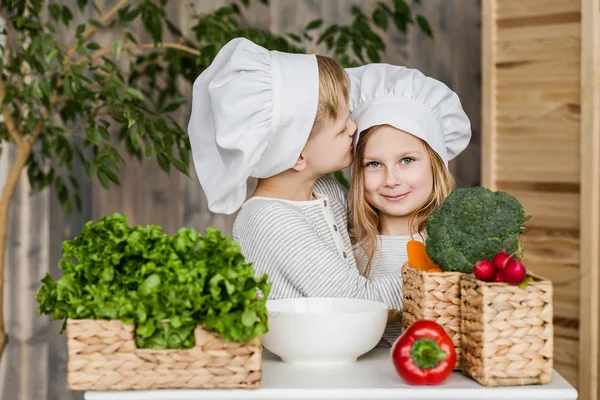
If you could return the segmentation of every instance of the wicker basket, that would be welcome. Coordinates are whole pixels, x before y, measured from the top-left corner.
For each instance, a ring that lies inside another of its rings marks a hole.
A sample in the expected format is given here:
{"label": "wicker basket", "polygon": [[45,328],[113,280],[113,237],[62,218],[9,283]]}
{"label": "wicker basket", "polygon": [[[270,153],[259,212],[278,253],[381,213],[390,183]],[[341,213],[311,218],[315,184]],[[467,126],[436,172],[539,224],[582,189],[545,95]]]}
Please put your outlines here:
{"label": "wicker basket", "polygon": [[485,386],[508,386],[550,383],[553,365],[553,329],[552,282],[531,274],[532,281],[525,289],[504,283],[488,283],[477,280],[471,275],[464,275],[461,281],[461,300],[463,359],[462,364],[463,372]]}
{"label": "wicker basket", "polygon": [[403,286],[403,330],[418,320],[429,320],[434,321],[441,325],[452,339],[455,346],[457,358],[455,369],[461,369],[461,348],[460,297],[460,278],[462,274],[458,272],[426,272],[412,267],[407,263],[402,266]]}
{"label": "wicker basket", "polygon": [[68,369],[67,380],[70,390],[134,390],[172,388],[255,388],[260,386],[262,371],[262,347],[258,338],[248,343],[228,343],[215,333],[206,331],[199,327],[195,329],[195,347],[190,349],[170,350],[136,349],[133,325],[126,325],[117,320],[110,321],[96,320],[74,320],[68,319],[67,325]]}

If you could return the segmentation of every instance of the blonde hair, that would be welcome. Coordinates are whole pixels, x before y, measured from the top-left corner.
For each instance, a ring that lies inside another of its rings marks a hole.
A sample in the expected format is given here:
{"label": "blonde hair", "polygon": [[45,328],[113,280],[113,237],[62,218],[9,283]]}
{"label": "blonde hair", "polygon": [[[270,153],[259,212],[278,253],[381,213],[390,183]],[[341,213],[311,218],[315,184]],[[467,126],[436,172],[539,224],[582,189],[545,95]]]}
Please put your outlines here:
{"label": "blonde hair", "polygon": [[[361,133],[357,145],[355,159],[352,168],[352,178],[349,192],[350,222],[351,234],[353,243],[360,245],[363,251],[369,258],[363,276],[369,276],[372,260],[375,253],[377,236],[380,232],[380,219],[378,211],[366,201],[364,193],[364,152],[369,136],[381,125],[370,128]],[[439,206],[452,191],[455,187],[455,181],[442,159],[426,142],[422,141],[432,164],[433,185],[431,193],[424,203],[419,206],[409,217],[409,226],[411,238],[415,232],[423,235],[427,221],[433,210]]]}
{"label": "blonde hair", "polygon": [[331,58],[326,56],[316,55],[319,73],[319,98],[317,112],[313,126],[310,135],[312,135],[320,130],[322,122],[327,119],[337,120],[341,106],[341,97],[347,103],[349,100],[349,80],[343,68],[338,62]]}

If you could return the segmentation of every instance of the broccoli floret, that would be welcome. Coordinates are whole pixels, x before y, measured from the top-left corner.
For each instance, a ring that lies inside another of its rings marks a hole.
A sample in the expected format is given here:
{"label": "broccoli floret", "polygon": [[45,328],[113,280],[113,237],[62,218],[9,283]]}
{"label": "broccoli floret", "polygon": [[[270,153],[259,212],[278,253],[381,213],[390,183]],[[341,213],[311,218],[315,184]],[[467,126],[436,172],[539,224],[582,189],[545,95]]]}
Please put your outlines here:
{"label": "broccoli floret", "polygon": [[431,214],[426,225],[426,250],[431,259],[445,271],[457,271],[471,274],[474,265],[477,261],[486,259],[490,260],[506,246],[506,251],[510,254],[517,252],[519,247],[519,235],[525,231],[523,225],[530,217],[525,217],[523,208],[517,199],[505,192],[494,192],[482,187],[456,189],[448,196],[442,205]]}

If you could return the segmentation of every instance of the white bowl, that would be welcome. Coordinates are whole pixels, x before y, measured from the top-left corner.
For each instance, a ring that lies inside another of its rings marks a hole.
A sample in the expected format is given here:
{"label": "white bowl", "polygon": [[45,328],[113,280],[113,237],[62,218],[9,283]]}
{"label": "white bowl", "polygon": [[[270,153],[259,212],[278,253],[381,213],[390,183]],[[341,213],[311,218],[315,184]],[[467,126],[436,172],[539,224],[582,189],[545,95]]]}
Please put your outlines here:
{"label": "white bowl", "polygon": [[382,337],[387,323],[388,308],[385,304],[368,300],[340,298],[293,298],[277,300],[267,300],[267,307],[269,318],[269,332],[261,337],[261,343],[268,350],[277,355],[285,362],[293,364],[328,365],[342,364],[355,362],[357,358],[374,348]]}

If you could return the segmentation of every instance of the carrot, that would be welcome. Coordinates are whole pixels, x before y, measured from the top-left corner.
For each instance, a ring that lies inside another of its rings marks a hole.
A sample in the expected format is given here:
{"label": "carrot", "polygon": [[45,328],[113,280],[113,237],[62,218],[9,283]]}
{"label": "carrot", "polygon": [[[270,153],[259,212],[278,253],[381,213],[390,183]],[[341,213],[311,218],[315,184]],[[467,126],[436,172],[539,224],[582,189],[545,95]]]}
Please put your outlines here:
{"label": "carrot", "polygon": [[[441,269],[431,260],[426,251],[426,246],[421,242],[414,240],[410,240],[407,244],[408,263],[413,267],[425,271],[432,270],[430,272],[441,272]],[[433,271],[433,270],[437,268],[437,270]]]}
{"label": "carrot", "polygon": [[439,266],[435,266],[431,268],[430,267],[427,271],[426,269],[426,272],[442,272],[441,268]]}
{"label": "carrot", "polygon": [[428,257],[426,252],[426,248],[424,244],[416,240],[412,240],[407,243],[407,247],[408,261],[411,266],[418,269],[425,270],[432,268],[428,261]]}

